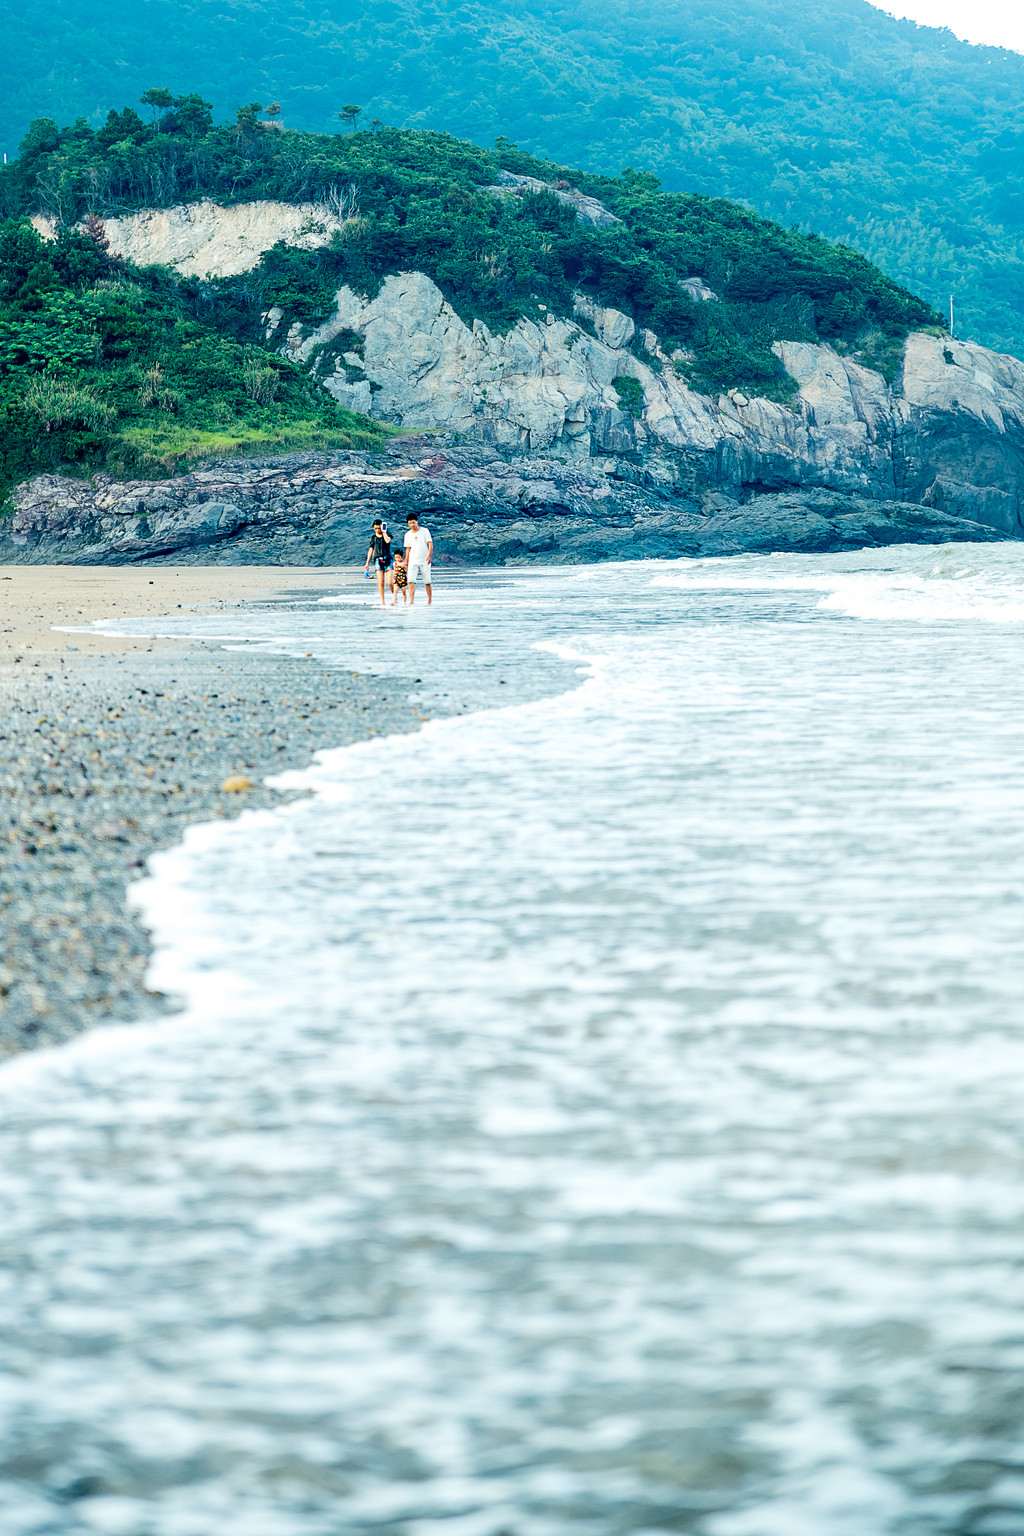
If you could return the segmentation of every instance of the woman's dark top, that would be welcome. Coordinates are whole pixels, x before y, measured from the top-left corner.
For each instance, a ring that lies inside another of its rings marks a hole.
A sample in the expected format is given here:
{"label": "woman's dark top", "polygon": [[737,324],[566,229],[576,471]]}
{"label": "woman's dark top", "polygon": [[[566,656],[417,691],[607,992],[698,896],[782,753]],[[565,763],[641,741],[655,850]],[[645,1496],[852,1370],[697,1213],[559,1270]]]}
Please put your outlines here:
{"label": "woman's dark top", "polygon": [[389,569],[391,562],[391,545],[389,540],[382,534],[373,533],[371,537],[371,544],[373,556],[381,569]]}

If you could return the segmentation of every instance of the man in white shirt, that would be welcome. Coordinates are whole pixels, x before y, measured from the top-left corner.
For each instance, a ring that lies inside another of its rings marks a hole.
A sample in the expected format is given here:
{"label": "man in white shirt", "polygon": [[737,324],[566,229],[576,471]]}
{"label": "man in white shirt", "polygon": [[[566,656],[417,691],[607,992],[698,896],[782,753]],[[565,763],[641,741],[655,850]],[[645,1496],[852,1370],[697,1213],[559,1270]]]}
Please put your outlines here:
{"label": "man in white shirt", "polygon": [[420,579],[424,580],[428,606],[432,601],[431,571],[433,544],[432,537],[428,529],[420,527],[418,516],[414,512],[407,515],[408,530],[404,539],[407,561],[407,575],[410,607],[414,602],[416,580]]}

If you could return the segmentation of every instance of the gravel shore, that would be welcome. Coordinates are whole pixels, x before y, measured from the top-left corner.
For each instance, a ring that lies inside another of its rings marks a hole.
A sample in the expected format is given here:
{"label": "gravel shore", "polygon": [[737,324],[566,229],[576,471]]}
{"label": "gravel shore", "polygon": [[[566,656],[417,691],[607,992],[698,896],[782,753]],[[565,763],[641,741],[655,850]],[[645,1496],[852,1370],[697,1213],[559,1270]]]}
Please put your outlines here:
{"label": "gravel shore", "polygon": [[[0,792],[0,1055],[66,1040],[93,1023],[148,1017],[175,1007],[174,1001],[146,991],[147,937],[126,904],[126,884],[141,875],[147,855],[180,840],[186,824],[281,802],[284,796],[261,786],[264,775],[306,765],[316,751],[382,733],[414,729],[419,720],[402,682],[328,670],[316,661],[233,652],[193,644],[123,654],[60,656],[55,652],[0,662]],[[249,778],[255,787],[232,793],[221,786],[234,775]]]}

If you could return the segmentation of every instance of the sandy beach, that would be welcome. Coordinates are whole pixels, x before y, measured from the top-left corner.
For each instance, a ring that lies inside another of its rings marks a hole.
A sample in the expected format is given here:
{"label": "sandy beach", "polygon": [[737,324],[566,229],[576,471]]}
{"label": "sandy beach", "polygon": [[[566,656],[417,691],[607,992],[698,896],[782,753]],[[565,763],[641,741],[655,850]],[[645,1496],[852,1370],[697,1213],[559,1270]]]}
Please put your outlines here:
{"label": "sandy beach", "polygon": [[271,567],[0,565],[0,664],[20,658],[28,662],[116,652],[125,653],[149,652],[170,642],[65,632],[59,626],[86,626],[110,618],[149,617],[183,611],[211,612],[269,595],[285,585],[291,590],[307,589],[312,593],[338,586],[340,580],[350,579],[336,571]]}
{"label": "sandy beach", "polygon": [[[175,1005],[144,988],[149,941],[125,901],[126,885],[143,873],[148,854],[179,841],[187,824],[281,802],[282,796],[261,784],[266,774],[306,765],[316,751],[378,733],[414,729],[417,719],[401,683],[327,670],[310,658],[241,655],[201,641],[184,643],[65,632],[55,626],[192,611],[206,613],[271,598],[282,589],[317,596],[361,580],[361,572],[267,568],[0,566],[0,792],[0,1055],[68,1039],[93,1023],[149,1017]],[[251,781],[249,789],[224,789],[230,780]]]}

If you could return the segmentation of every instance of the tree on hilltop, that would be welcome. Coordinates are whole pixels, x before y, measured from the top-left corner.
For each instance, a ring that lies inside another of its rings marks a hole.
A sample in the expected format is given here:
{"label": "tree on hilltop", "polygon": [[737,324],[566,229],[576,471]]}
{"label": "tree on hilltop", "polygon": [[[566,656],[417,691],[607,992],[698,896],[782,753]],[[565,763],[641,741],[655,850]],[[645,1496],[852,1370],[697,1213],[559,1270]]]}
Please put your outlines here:
{"label": "tree on hilltop", "polygon": [[139,99],[139,103],[147,106],[151,109],[154,131],[159,132],[159,117],[162,112],[166,112],[174,106],[174,98],[169,89],[165,88],[149,88]]}
{"label": "tree on hilltop", "polygon": [[361,106],[353,104],[346,104],[341,111],[337,114],[340,119],[355,130],[357,119],[362,110]]}
{"label": "tree on hilltop", "polygon": [[240,141],[248,135],[254,135],[260,126],[258,119],[263,110],[262,104],[258,102],[254,102],[241,106],[236,109],[236,125],[235,132]]}
{"label": "tree on hilltop", "polygon": [[212,103],[206,101],[199,93],[191,92],[174,99],[174,116],[177,129],[191,138],[198,138],[213,128]]}

